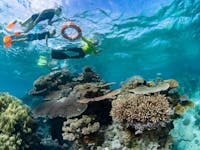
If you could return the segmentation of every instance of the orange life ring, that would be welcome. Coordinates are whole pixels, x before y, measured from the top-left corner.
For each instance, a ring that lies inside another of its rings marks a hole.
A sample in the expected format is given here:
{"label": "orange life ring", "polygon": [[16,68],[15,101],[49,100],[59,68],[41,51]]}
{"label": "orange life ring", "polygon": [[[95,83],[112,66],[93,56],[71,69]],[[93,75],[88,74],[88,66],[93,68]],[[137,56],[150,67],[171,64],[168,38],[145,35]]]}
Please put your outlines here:
{"label": "orange life ring", "polygon": [[[79,39],[82,35],[82,31],[80,27],[73,22],[72,21],[68,21],[70,22],[67,22],[62,25],[61,32],[62,36],[67,39],[72,40]],[[68,28],[72,28],[76,30],[77,32],[77,34],[69,35],[66,33],[65,34],[65,30]]]}

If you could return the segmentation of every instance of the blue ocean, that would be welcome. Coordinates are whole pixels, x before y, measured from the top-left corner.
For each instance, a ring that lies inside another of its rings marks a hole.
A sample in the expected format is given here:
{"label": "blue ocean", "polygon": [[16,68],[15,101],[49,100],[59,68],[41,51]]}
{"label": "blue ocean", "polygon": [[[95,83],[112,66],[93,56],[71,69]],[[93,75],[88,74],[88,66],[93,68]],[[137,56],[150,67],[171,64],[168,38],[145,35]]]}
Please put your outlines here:
{"label": "blue ocean", "polygon": [[[200,0],[194,0],[115,0],[83,0],[8,0],[0,0],[0,7],[0,60],[0,150],[113,150],[200,150],[200,67],[199,63],[200,53]],[[38,21],[45,10],[55,10],[61,8],[61,15],[53,14],[61,20],[50,23],[46,20]],[[7,26],[15,20],[24,21],[28,18],[32,18],[32,28],[27,32],[22,24],[18,23],[11,29]],[[83,56],[72,59],[71,55],[72,51],[64,58],[65,53],[61,53],[58,58],[53,58],[53,51],[59,52],[77,49]],[[40,39],[38,34],[52,31],[56,31],[55,36],[48,35]],[[6,41],[7,36],[12,40],[7,48]],[[37,13],[36,21],[31,17]],[[63,31],[64,25],[67,25],[65,32]],[[35,35],[36,39],[30,38]]]}

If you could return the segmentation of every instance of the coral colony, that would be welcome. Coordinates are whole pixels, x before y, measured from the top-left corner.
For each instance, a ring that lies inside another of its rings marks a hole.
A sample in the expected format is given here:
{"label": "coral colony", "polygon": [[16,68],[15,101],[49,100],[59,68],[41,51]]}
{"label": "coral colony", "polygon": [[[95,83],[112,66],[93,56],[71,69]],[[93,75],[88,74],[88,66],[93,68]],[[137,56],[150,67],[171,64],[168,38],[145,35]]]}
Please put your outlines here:
{"label": "coral colony", "polygon": [[[172,149],[173,145],[173,140],[169,133],[174,127],[173,122],[179,118],[189,108],[195,105],[184,95],[180,95],[176,89],[179,85],[177,81],[172,79],[164,80],[159,78],[152,81],[147,81],[139,76],[135,76],[129,79],[118,89],[110,89],[114,82],[108,83],[102,80],[99,75],[94,72],[90,67],[85,67],[82,73],[74,75],[68,70],[61,70],[52,72],[37,79],[34,83],[33,89],[28,93],[34,97],[39,97],[43,99],[40,102],[31,112],[29,108],[25,106],[16,98],[4,93],[0,95],[0,149],[18,150],[25,149],[35,149],[39,146],[45,149],[50,145],[54,149],[81,149],[114,150],[118,149],[129,150],[133,150]],[[187,120],[183,120],[185,125],[191,122]]]}

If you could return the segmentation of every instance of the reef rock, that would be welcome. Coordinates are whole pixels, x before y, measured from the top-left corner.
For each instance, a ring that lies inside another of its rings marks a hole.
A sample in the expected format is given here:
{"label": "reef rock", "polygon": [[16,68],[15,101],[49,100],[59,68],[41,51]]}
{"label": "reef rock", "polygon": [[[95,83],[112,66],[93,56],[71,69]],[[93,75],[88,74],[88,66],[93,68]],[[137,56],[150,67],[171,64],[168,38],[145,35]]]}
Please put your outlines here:
{"label": "reef rock", "polygon": [[50,73],[50,74],[43,76],[42,76],[39,78],[34,82],[34,86],[33,90],[29,91],[30,95],[38,95],[42,96],[47,94],[50,91],[54,90],[58,90],[59,85],[63,85],[72,80],[72,77],[69,71],[67,70],[62,70],[58,71],[55,71]]}

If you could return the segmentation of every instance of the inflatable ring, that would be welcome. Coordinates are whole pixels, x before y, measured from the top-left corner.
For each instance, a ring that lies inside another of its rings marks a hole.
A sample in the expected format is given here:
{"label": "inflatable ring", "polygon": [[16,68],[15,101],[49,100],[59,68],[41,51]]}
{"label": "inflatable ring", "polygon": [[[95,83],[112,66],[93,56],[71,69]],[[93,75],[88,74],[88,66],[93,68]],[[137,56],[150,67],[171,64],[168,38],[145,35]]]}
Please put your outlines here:
{"label": "inflatable ring", "polygon": [[[67,22],[62,25],[61,32],[62,36],[67,39],[72,40],[79,39],[82,35],[82,31],[80,27],[73,22],[72,21],[68,21],[70,22]],[[67,35],[69,34],[65,33],[65,30],[68,28],[72,28],[76,30],[77,32],[77,34]]]}

